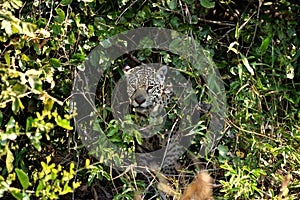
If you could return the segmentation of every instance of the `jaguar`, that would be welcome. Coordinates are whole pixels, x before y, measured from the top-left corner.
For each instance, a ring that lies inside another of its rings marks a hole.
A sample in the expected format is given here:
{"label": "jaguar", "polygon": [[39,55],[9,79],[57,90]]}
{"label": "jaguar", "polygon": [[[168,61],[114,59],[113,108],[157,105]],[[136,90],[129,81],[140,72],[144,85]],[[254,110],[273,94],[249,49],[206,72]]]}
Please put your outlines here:
{"label": "jaguar", "polygon": [[153,67],[145,65],[143,66],[139,66],[132,68],[126,66],[124,70],[126,78],[127,84],[127,92],[129,99],[129,103],[132,108],[134,112],[144,116],[150,116],[154,117],[158,115],[161,110],[168,105],[172,96],[172,90],[170,85],[167,85],[165,81],[168,70],[167,66],[162,66],[157,70]]}
{"label": "jaguar", "polygon": [[[174,93],[172,89],[172,84],[167,84],[166,80],[168,71],[168,67],[164,65],[157,69],[154,67],[146,65],[143,65],[132,68],[128,67],[128,66],[124,68],[124,72],[126,79],[127,86],[126,86],[129,103],[130,110],[136,115],[138,119],[139,125],[144,125],[139,130],[143,136],[143,140],[142,145],[135,144],[137,153],[143,153],[152,152],[165,146],[166,138],[169,133],[161,133],[161,129],[163,131],[166,118],[166,108],[168,108]],[[147,121],[147,125],[140,123],[142,121]]]}
{"label": "jaguar", "polygon": [[[123,69],[126,80],[126,91],[128,98],[129,108],[137,117],[141,121],[148,119],[149,125],[138,130],[141,132],[146,129],[153,131],[148,127],[157,121],[158,124],[164,124],[158,120],[160,117],[166,117],[167,113],[172,113],[172,110],[168,110],[172,107],[180,106],[178,101],[176,101],[176,96],[174,93],[172,84],[169,84],[167,80],[168,67],[164,65],[157,69],[153,67],[145,65],[141,65],[133,68],[127,66]],[[176,174],[178,166],[176,161],[183,147],[177,144],[183,135],[175,130],[174,126],[177,122],[171,121],[172,126],[171,130],[163,127],[158,134],[156,132],[154,135],[142,139],[142,144],[138,144],[135,140],[135,149],[137,153],[141,153],[139,158],[141,162],[139,164],[148,166],[156,171],[157,170],[166,175]],[[153,159],[152,154],[148,153],[162,148],[165,147],[163,152],[164,156],[158,166],[151,163]],[[161,183],[165,181],[160,180],[162,176],[158,174],[157,177]],[[185,195],[187,200],[190,195],[188,191]],[[152,176],[146,175],[148,180]]]}

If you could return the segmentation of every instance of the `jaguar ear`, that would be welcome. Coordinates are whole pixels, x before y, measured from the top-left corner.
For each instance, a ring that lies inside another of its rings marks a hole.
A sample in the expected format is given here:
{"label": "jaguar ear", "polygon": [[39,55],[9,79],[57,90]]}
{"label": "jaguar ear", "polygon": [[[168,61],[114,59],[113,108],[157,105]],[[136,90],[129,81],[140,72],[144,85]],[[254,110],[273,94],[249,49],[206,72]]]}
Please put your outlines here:
{"label": "jaguar ear", "polygon": [[128,71],[129,72],[130,69],[132,69],[129,65],[125,65],[127,66],[123,67],[123,69],[122,69],[125,75]]}
{"label": "jaguar ear", "polygon": [[163,65],[163,66],[159,68],[156,74],[156,75],[160,81],[160,82],[164,82],[166,74],[167,74],[168,69],[166,65]]}

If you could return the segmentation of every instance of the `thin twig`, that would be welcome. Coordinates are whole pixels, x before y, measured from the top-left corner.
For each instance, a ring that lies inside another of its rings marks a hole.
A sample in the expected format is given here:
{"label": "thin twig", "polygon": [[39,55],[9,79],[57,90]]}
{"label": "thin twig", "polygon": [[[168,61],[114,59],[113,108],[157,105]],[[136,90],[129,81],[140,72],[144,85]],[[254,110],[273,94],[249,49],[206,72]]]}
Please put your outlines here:
{"label": "thin twig", "polygon": [[265,135],[252,131],[246,130],[242,128],[241,128],[235,124],[229,119],[228,120],[228,117],[226,121],[230,123],[228,124],[230,124],[236,128],[240,131],[256,135],[262,137],[264,137],[276,142],[277,141],[279,141],[275,139]]}
{"label": "thin twig", "polygon": [[231,32],[235,30],[235,26],[234,28],[229,29],[222,37],[217,40],[219,41],[221,40],[225,37]]}
{"label": "thin twig", "polygon": [[[250,45],[247,50],[246,54],[245,54],[246,56],[246,58],[253,44],[254,40],[256,36],[257,31],[258,23],[256,23],[255,26],[254,34],[253,35]],[[260,15],[260,10],[262,3],[263,0],[259,0],[259,4],[257,12],[257,21],[259,21]]]}
{"label": "thin twig", "polygon": [[[174,131],[175,127],[179,120],[180,119],[176,119],[176,120],[173,125],[169,133],[168,139],[166,147],[166,151],[164,151],[164,153],[160,168],[162,168],[165,160],[166,159],[166,155],[168,152],[169,146],[173,144],[171,144],[170,144],[172,137],[172,132]],[[172,143],[174,144],[176,143]]]}
{"label": "thin twig", "polygon": [[48,27],[53,16],[53,10],[54,4],[54,0],[52,0],[51,5],[50,16],[48,21],[45,27],[45,30],[47,30],[47,26]]}
{"label": "thin twig", "polygon": [[7,103],[9,103],[13,101],[18,98],[19,99],[29,95],[30,94],[34,93],[31,91],[29,91],[29,92],[15,96],[14,97],[16,98],[11,98],[7,100],[0,103],[0,107],[5,107]]}
{"label": "thin twig", "polygon": [[238,36],[239,34],[242,29],[250,20],[254,15],[256,13],[254,13],[241,25],[238,29]]}
{"label": "thin twig", "polygon": [[134,1],[126,8],[124,10],[117,19],[115,23],[117,26],[118,22],[124,13],[130,8],[138,1],[136,0]]}
{"label": "thin twig", "polygon": [[217,21],[210,20],[201,18],[198,18],[199,21],[203,21],[203,22],[215,24],[219,25],[230,26],[235,26],[235,24],[225,22]]}
{"label": "thin twig", "polygon": [[[111,181],[116,192],[118,193],[117,187],[116,186],[114,182],[114,179],[112,173],[112,163],[110,166],[110,175]],[[128,173],[126,171],[123,173]],[[126,170],[127,170],[127,169],[126,168]]]}

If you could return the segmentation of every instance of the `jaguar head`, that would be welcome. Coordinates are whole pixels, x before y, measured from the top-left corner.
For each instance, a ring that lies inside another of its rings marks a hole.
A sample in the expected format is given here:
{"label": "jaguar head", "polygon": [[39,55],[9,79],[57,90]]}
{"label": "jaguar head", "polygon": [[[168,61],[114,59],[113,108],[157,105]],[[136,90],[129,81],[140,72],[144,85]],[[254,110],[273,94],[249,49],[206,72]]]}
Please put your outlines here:
{"label": "jaguar head", "polygon": [[139,66],[134,68],[128,68],[125,72],[127,83],[127,92],[129,99],[130,106],[132,107],[134,112],[144,114],[148,113],[159,104],[159,102],[162,97],[164,90],[165,83],[165,79],[167,72],[167,66],[163,66],[156,70],[152,67],[144,66]]}

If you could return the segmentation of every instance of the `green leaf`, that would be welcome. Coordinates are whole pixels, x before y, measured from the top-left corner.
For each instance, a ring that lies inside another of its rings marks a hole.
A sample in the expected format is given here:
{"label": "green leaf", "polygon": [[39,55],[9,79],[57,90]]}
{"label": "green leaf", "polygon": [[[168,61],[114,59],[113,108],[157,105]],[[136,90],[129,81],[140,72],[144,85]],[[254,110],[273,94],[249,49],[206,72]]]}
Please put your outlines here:
{"label": "green leaf", "polygon": [[170,21],[171,25],[175,28],[178,28],[180,24],[180,21],[178,17],[173,17]]}
{"label": "green leaf", "polygon": [[36,76],[29,76],[28,78],[28,82],[31,87],[32,88],[36,90],[41,92],[42,90],[42,82],[40,78]]}
{"label": "green leaf", "polygon": [[6,166],[8,173],[11,173],[13,170],[13,164],[14,158],[13,154],[10,150],[8,146],[6,146],[6,153],[7,151],[6,156]]}
{"label": "green leaf", "polygon": [[122,142],[121,138],[119,138],[119,137],[115,135],[116,136],[114,136],[108,139],[112,142]]}
{"label": "green leaf", "polygon": [[17,114],[19,110],[20,107],[19,102],[17,98],[13,98],[14,100],[12,102],[12,111],[15,113],[13,114]]}
{"label": "green leaf", "polygon": [[191,20],[192,25],[193,24],[197,24],[198,23],[198,19],[197,15],[192,15]]}
{"label": "green leaf", "polygon": [[10,52],[12,51],[6,51],[4,55],[4,58],[8,67],[10,67],[10,58],[11,60]]}
{"label": "green leaf", "polygon": [[21,55],[21,59],[26,62],[27,62],[27,63],[31,61],[29,57],[26,55],[22,53]]}
{"label": "green leaf", "polygon": [[228,147],[223,145],[219,145],[218,147],[219,153],[220,156],[224,158],[227,158],[228,148]]}
{"label": "green leaf", "polygon": [[12,196],[16,199],[19,200],[25,200],[24,196],[21,190],[18,189],[16,190],[11,191]]}
{"label": "green leaf", "polygon": [[3,118],[3,114],[0,110],[0,128],[2,126]]}
{"label": "green leaf", "polygon": [[62,31],[62,26],[57,24],[53,24],[52,29],[54,36],[60,35],[61,34],[63,30]]}
{"label": "green leaf", "polygon": [[21,169],[16,168],[15,171],[17,175],[18,179],[20,182],[23,188],[24,189],[26,190],[29,186],[30,185],[28,175]]}
{"label": "green leaf", "polygon": [[215,2],[208,0],[200,0],[200,2],[201,6],[202,6],[209,9],[210,8],[214,8],[215,6]]}
{"label": "green leaf", "polygon": [[61,61],[59,59],[55,58],[51,58],[49,61],[51,66],[55,68],[59,68],[61,65]]}
{"label": "green leaf", "polygon": [[36,190],[36,196],[39,196],[39,194],[44,188],[45,187],[44,182],[43,180],[40,180]]}
{"label": "green leaf", "polygon": [[41,151],[41,147],[40,140],[42,137],[41,135],[36,135],[32,136],[30,133],[30,132],[26,134],[27,136],[30,140],[32,145],[39,151]]}
{"label": "green leaf", "polygon": [[177,0],[167,0],[167,4],[170,9],[173,10],[177,8]]}
{"label": "green leaf", "polygon": [[73,127],[70,126],[70,121],[66,119],[61,119],[61,117],[59,116],[55,119],[57,124],[57,125],[62,127],[63,128],[67,129],[68,130],[73,130]]}
{"label": "green leaf", "polygon": [[22,82],[25,84],[21,84],[17,82],[17,83],[13,85],[12,90],[17,94],[22,94],[26,93],[27,89],[25,85],[26,81],[27,82],[25,77],[23,76],[21,76]]}
{"label": "green leaf", "polygon": [[72,3],[72,0],[62,0],[60,4],[63,6],[66,6]]}
{"label": "green leaf", "polygon": [[53,100],[50,98],[46,98],[44,102],[44,110],[49,112],[50,111],[52,110],[54,104],[54,100]]}
{"label": "green leaf", "polygon": [[250,65],[247,58],[241,53],[240,54],[241,58],[244,65],[247,69],[249,73],[253,76],[254,74],[254,70],[253,69]]}
{"label": "green leaf", "polygon": [[38,56],[39,55],[41,54],[40,43],[34,43],[33,46],[34,49]]}
{"label": "green leaf", "polygon": [[31,116],[27,118],[26,121],[26,126],[25,131],[28,132],[32,127],[32,125],[34,121],[32,117]]}
{"label": "green leaf", "polygon": [[265,53],[270,43],[271,39],[270,35],[269,37],[265,38],[262,43],[260,47],[260,50],[262,54],[266,54]]}
{"label": "green leaf", "polygon": [[59,8],[55,9],[56,12],[58,16],[57,16],[54,18],[56,22],[60,23],[64,23],[63,22],[65,19],[65,14],[63,10]]}
{"label": "green leaf", "polygon": [[9,121],[6,125],[6,132],[8,132],[8,133],[12,132],[13,128],[15,127],[15,123],[16,123],[14,118],[11,116]]}

